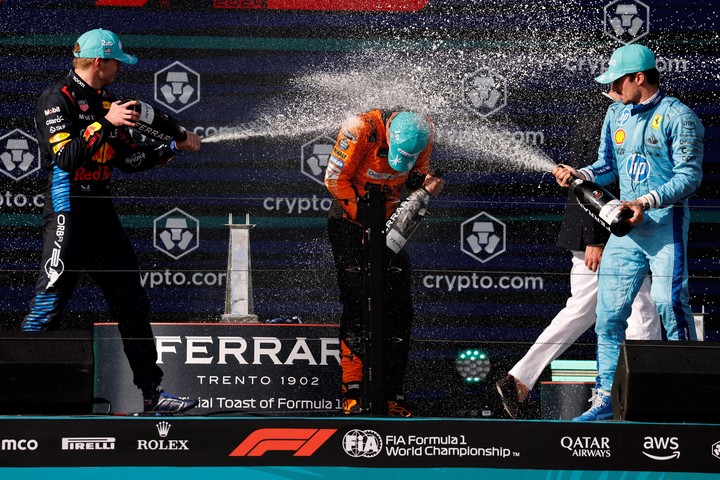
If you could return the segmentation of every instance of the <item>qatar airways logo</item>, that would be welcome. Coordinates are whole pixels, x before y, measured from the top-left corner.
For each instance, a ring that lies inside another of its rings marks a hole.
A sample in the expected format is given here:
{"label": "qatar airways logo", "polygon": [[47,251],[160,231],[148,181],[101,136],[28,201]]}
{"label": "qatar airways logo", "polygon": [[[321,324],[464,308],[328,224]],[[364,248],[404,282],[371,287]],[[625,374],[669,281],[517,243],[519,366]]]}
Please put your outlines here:
{"label": "qatar airways logo", "polygon": [[323,365],[340,364],[339,339],[334,338],[308,339],[300,337],[292,339],[273,337],[256,337],[246,338],[238,336],[169,336],[155,335],[158,356],[158,364],[162,364],[172,356],[183,356],[185,365],[226,365],[230,364],[253,365]]}
{"label": "qatar airways logo", "polygon": [[609,437],[582,436],[566,436],[561,438],[560,443],[562,448],[566,449],[570,453],[572,457],[584,457],[607,458],[611,458],[611,449]]}

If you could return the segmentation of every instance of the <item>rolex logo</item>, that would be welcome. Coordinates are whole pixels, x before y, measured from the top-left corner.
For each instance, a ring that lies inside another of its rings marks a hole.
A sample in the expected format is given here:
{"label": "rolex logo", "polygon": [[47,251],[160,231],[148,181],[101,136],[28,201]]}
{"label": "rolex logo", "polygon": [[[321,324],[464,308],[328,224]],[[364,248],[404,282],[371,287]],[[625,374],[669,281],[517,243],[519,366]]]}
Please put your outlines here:
{"label": "rolex logo", "polygon": [[171,427],[170,423],[166,421],[162,421],[158,423],[157,422],[156,426],[158,433],[161,438],[164,438],[168,436],[169,431]]}
{"label": "rolex logo", "polygon": [[157,431],[161,439],[143,440],[137,440],[137,450],[162,451],[168,451],[189,450],[189,440],[170,440],[164,439],[168,436],[171,426],[170,422],[165,421],[161,421],[156,424]]}

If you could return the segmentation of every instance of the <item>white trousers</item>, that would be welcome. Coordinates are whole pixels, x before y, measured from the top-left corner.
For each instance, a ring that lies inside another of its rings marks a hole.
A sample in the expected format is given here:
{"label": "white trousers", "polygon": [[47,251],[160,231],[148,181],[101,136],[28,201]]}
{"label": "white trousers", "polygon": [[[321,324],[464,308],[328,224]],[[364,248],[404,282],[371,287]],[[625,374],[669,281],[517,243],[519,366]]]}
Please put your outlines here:
{"label": "white trousers", "polygon": [[[531,390],[544,369],[559,356],[581,335],[595,324],[598,287],[598,274],[587,268],[584,262],[585,251],[573,251],[572,266],[570,277],[571,295],[565,306],[553,319],[521,360],[508,373],[519,380]],[[650,276],[644,279],[641,289],[633,302],[625,338],[636,340],[661,340],[661,331],[660,322],[656,307],[650,296]]]}

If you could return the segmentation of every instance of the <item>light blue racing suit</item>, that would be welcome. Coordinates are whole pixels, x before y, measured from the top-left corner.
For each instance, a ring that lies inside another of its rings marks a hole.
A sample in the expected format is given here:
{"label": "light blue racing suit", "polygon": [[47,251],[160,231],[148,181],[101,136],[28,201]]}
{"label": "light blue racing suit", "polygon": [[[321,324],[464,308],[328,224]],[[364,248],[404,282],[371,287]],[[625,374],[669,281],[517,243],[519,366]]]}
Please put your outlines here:
{"label": "light blue racing suit", "polygon": [[602,130],[598,160],[590,166],[580,170],[589,179],[605,186],[619,179],[621,200],[634,201],[640,197],[650,205],[643,221],[624,237],[611,236],[604,251],[599,271],[599,285],[596,328],[599,388],[610,393],[633,300],[649,270],[653,273],[651,294],[670,340],[696,340],[695,326],[689,303],[687,255],[687,243],[690,215],[687,198],[697,191],[701,182],[704,141],[704,128],[696,114],[678,100],[660,91],[644,104],[627,105],[615,101],[608,109]]}

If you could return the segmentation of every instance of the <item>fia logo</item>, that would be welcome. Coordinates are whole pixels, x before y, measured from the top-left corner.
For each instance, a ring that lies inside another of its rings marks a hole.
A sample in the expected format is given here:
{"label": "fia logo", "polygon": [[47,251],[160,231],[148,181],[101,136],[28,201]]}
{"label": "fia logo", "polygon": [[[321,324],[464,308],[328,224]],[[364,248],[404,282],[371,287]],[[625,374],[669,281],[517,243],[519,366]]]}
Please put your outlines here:
{"label": "fia logo", "polygon": [[376,432],[372,430],[364,430],[354,429],[347,432],[343,438],[342,444],[344,450],[349,456],[357,458],[361,457],[370,458],[377,456],[382,450],[383,443],[380,435]]}

